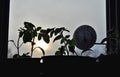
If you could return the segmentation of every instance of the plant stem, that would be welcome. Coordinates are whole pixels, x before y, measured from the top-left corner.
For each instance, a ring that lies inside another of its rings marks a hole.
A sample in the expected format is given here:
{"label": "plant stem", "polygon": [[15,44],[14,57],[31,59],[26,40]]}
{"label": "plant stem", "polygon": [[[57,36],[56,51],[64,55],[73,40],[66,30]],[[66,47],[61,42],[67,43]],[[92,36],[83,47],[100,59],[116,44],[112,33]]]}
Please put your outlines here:
{"label": "plant stem", "polygon": [[67,47],[66,45],[66,50],[69,57],[69,52]]}
{"label": "plant stem", "polygon": [[65,46],[65,50],[66,50],[68,56],[69,56],[69,52],[67,46],[67,45],[64,41]]}
{"label": "plant stem", "polygon": [[73,52],[76,54],[77,57],[79,55],[75,52]]}
{"label": "plant stem", "polygon": [[[31,48],[31,58],[33,54],[33,44]],[[32,44],[32,43],[31,43]]]}
{"label": "plant stem", "polygon": [[21,43],[19,47],[20,48],[24,43]]}
{"label": "plant stem", "polygon": [[33,38],[33,41],[31,43],[32,47],[31,48],[31,58],[33,54],[34,45],[34,42],[35,38]]}
{"label": "plant stem", "polygon": [[19,56],[19,42],[20,38],[18,38],[17,45],[17,50]]}
{"label": "plant stem", "polygon": [[[33,54],[33,44],[31,48],[31,58]],[[32,43],[31,43],[32,44]]]}

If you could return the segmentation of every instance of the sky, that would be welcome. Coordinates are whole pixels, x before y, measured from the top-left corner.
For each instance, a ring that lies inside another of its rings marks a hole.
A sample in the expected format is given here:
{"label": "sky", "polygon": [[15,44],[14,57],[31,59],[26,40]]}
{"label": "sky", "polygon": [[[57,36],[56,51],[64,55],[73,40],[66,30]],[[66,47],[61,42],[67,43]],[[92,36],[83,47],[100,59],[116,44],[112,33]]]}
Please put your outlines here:
{"label": "sky", "polygon": [[[26,20],[26,22],[30,22],[37,26],[41,26],[43,28],[61,27],[66,27],[71,32],[69,33],[72,39],[74,31],[80,26],[83,25],[88,25],[92,26],[95,30],[97,34],[97,40],[96,42],[100,43],[102,39],[106,37],[106,7],[105,0],[10,0],[10,4],[9,25],[9,40],[15,40],[16,43],[17,41],[18,35],[18,31],[19,27],[23,27],[25,25],[23,24]],[[45,48],[46,54],[47,55],[54,55],[55,52],[60,45],[59,42],[55,42],[54,45],[51,41],[46,50]],[[104,53],[105,51],[105,46],[101,45],[95,45],[91,48],[95,51],[94,56],[94,57],[99,56],[100,53]],[[16,49],[12,43],[9,43],[8,50],[9,50],[8,54],[8,58],[12,58],[12,56],[16,53]],[[26,44],[24,44],[20,49],[20,54],[22,54],[30,51],[30,44],[28,43]],[[42,53],[40,51],[36,50],[33,55],[33,57],[41,57],[42,55]],[[76,48],[76,52],[80,53],[82,51]]]}

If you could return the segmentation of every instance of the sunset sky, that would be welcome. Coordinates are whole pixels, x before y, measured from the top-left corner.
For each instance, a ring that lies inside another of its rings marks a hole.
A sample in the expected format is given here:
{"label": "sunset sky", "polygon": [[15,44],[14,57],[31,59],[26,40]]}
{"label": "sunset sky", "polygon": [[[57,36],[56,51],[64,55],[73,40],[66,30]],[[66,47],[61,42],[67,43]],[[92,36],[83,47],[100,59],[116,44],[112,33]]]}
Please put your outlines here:
{"label": "sunset sky", "polygon": [[[97,42],[99,42],[104,38],[106,37],[106,7],[105,0],[10,0],[10,9],[9,28],[9,40],[15,40],[16,43],[17,41],[18,35],[18,31],[19,27],[23,27],[25,21],[30,22],[37,26],[41,26],[43,28],[61,27],[66,27],[71,32],[69,33],[72,39],[73,34],[77,27],[81,26],[82,25],[90,25],[96,30],[97,36]],[[54,55],[55,52],[60,45],[59,42],[54,43],[54,45],[51,41],[49,45],[45,45],[47,46],[45,50],[46,51],[46,55]],[[9,53],[8,57],[11,58],[13,54],[17,53],[16,52],[16,50],[12,43],[9,43]],[[103,53],[103,52],[105,48],[104,46],[94,46],[93,49],[94,50],[96,51],[96,56],[100,55],[99,54],[99,53]],[[30,47],[29,43],[27,43],[20,48],[20,52],[22,55],[22,53],[30,51]],[[42,55],[40,51],[38,50],[37,49],[34,53],[33,57],[41,57]],[[101,51],[102,49],[102,52]]]}

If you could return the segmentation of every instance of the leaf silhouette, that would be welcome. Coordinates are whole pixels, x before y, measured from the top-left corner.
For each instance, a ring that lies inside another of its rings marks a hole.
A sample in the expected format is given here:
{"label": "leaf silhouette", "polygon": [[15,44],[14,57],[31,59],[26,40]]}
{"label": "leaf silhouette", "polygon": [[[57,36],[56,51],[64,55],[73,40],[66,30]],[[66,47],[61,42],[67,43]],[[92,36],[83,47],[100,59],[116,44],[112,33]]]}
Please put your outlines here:
{"label": "leaf silhouette", "polygon": [[46,34],[46,30],[41,29],[43,30],[39,31],[43,34]]}
{"label": "leaf silhouette", "polygon": [[57,40],[61,39],[63,36],[61,35],[56,36],[58,37],[54,37],[56,38],[52,41],[55,42]]}
{"label": "leaf silhouette", "polygon": [[24,32],[20,31],[19,34],[19,38],[21,38],[23,36]]}
{"label": "leaf silhouette", "polygon": [[65,31],[70,32],[70,31],[63,27],[63,31]]}
{"label": "leaf silhouette", "polygon": [[54,32],[53,30],[50,34],[50,37],[52,37],[54,33]]}
{"label": "leaf silhouette", "polygon": [[68,46],[70,53],[71,51],[74,55],[75,51],[74,48],[75,50],[75,47],[70,45]]}
{"label": "leaf silhouette", "polygon": [[31,32],[28,33],[31,33],[32,37],[32,38],[37,36],[37,32],[35,30]]}
{"label": "leaf silhouette", "polygon": [[51,32],[52,31],[54,31],[54,28],[50,28],[52,29],[48,28],[46,32],[47,34]]}
{"label": "leaf silhouette", "polygon": [[42,27],[37,27],[36,31],[37,30],[38,32],[41,28]]}
{"label": "leaf silhouette", "polygon": [[32,23],[28,22],[24,22],[25,28],[29,29],[27,30],[32,30],[33,28],[34,27],[35,27]]}
{"label": "leaf silhouette", "polygon": [[69,38],[70,36],[71,35],[66,35],[65,38]]}
{"label": "leaf silhouette", "polygon": [[73,38],[72,40],[68,40],[68,44],[72,46],[75,46],[76,44],[75,40]]}
{"label": "leaf silhouette", "polygon": [[63,44],[65,42],[65,38],[62,38],[61,40],[61,44]]}
{"label": "leaf silhouette", "polygon": [[41,40],[42,35],[39,33],[38,38],[38,40]]}
{"label": "leaf silhouette", "polygon": [[62,56],[63,54],[62,55],[61,51],[56,51],[55,54],[57,56]]}
{"label": "leaf silhouette", "polygon": [[65,29],[64,31],[70,32],[70,31]]}
{"label": "leaf silhouette", "polygon": [[43,40],[47,43],[49,43],[50,42],[49,35],[44,34],[43,36]]}
{"label": "leaf silhouette", "polygon": [[28,32],[26,31],[24,34],[23,38],[23,42],[26,43],[27,42],[31,42],[32,38],[32,35]]}
{"label": "leaf silhouette", "polygon": [[56,28],[55,31],[55,35],[56,35],[62,31],[62,28]]}
{"label": "leaf silhouette", "polygon": [[61,46],[61,47],[57,49],[59,50],[55,52],[55,55],[58,56],[63,56],[65,53],[65,46]]}
{"label": "leaf silhouette", "polygon": [[57,56],[58,56],[62,55],[60,51],[56,51],[55,54]]}

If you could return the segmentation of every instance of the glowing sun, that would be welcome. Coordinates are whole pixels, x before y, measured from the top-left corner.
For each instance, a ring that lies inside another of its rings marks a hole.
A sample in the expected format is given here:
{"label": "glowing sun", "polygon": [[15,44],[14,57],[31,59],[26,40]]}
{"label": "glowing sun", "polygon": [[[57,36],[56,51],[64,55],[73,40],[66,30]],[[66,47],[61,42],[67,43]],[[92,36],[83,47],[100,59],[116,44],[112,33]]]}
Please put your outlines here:
{"label": "glowing sun", "polygon": [[42,40],[41,40],[37,42],[36,41],[36,45],[44,49],[45,50],[49,49],[48,48],[48,44],[46,43]]}

